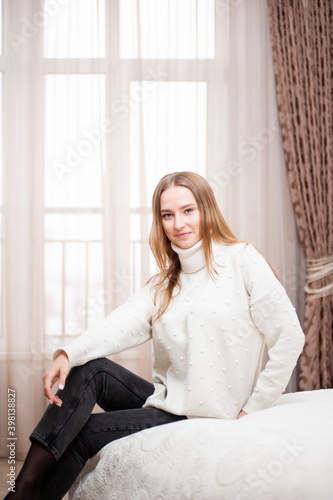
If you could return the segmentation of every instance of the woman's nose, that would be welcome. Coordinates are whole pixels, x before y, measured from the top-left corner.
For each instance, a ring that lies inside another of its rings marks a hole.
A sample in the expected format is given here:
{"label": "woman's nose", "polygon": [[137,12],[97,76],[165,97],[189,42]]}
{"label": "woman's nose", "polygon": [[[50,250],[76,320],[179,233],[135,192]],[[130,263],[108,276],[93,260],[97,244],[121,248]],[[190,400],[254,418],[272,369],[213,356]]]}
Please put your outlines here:
{"label": "woman's nose", "polygon": [[184,218],[179,214],[175,214],[174,221],[175,228],[178,230],[184,227],[185,223],[184,222]]}

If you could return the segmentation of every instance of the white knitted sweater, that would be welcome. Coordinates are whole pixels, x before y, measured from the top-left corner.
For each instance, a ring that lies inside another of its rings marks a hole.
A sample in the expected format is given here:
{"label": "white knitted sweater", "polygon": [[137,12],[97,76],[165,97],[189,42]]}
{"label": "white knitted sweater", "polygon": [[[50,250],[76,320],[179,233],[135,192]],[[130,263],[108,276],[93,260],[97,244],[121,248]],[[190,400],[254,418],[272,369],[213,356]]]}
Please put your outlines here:
{"label": "white knitted sweater", "polygon": [[[155,390],[145,403],[145,407],[156,407],[173,413],[190,417],[211,417],[227,419],[236,418],[241,408],[248,413],[269,407],[285,389],[304,343],[304,336],[295,311],[283,287],[275,277],[266,261],[253,246],[241,243],[230,246],[213,243],[214,266],[218,272],[216,279],[212,279],[207,272],[201,241],[188,250],[171,245],[181,260],[180,290],[176,289],[171,306],[161,318],[152,324],[152,318],[156,310],[154,305],[152,283],[148,284],[129,298],[125,304],[116,309],[98,325],[87,331],[62,349],[68,354],[71,368],[96,358],[115,354],[142,343],[152,338],[154,349],[153,377]],[[262,372],[261,365],[265,342],[268,349],[269,360]],[[55,352],[54,357],[59,354],[60,349]]]}

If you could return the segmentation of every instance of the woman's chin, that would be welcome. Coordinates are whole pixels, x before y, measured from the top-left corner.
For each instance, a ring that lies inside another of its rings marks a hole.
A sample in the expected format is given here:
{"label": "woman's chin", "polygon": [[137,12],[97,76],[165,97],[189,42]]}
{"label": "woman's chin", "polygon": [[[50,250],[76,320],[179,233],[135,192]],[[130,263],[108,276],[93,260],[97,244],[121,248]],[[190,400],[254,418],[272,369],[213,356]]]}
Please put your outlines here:
{"label": "woman's chin", "polygon": [[183,249],[188,249],[192,247],[197,244],[200,240],[197,238],[193,238],[192,235],[187,238],[181,239],[180,238],[175,241],[175,244],[179,247]]}

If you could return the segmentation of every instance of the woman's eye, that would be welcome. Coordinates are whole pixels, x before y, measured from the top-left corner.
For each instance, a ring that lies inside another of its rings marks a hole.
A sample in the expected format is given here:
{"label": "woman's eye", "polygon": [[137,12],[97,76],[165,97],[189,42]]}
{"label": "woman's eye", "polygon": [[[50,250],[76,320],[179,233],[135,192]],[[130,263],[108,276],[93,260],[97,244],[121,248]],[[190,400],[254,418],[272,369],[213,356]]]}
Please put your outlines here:
{"label": "woman's eye", "polygon": [[189,213],[193,211],[193,208],[189,208],[185,210],[185,213]]}
{"label": "woman's eye", "polygon": [[168,219],[167,218],[171,217],[172,214],[168,213],[166,213],[162,215],[163,220],[164,219]]}

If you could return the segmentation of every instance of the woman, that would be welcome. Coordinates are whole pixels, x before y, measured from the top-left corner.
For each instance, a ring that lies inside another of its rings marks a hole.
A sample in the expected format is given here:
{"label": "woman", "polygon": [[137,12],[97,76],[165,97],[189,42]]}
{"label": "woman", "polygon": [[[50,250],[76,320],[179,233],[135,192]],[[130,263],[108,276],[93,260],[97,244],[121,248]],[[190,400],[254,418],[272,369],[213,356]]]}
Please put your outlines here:
{"label": "woman", "polygon": [[[235,419],[270,406],[284,390],[303,346],[304,336],[296,314],[282,286],[262,254],[248,243],[237,241],[222,217],[209,184],[200,175],[190,172],[168,174],[159,182],[153,197],[153,222],[150,237],[150,244],[160,270],[144,287],[98,325],[55,353],[53,363],[44,376],[44,392],[50,404],[30,437],[32,445],[16,484],[16,491],[5,498],[26,499],[60,499],[68,490],[88,459],[109,442],[146,428],[192,417]],[[154,346],[154,385],[142,379],[104,358],[145,342],[151,338]],[[270,357],[262,372],[261,362],[265,343]],[[106,412],[90,415],[96,402]],[[56,395],[51,394],[51,388],[57,380],[59,389]]]}

